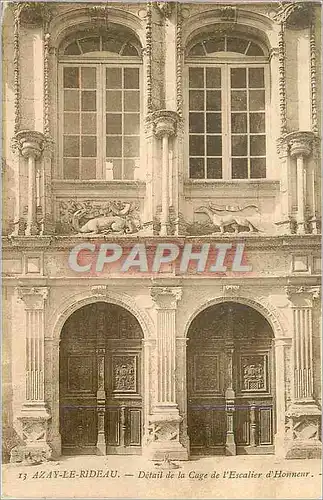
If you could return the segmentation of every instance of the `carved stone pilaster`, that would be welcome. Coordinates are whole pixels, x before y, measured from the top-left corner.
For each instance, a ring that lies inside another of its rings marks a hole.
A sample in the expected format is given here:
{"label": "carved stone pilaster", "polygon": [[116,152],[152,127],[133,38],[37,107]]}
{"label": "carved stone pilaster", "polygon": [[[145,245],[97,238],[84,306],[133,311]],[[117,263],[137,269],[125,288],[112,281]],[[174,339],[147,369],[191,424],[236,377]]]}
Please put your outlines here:
{"label": "carved stone pilaster", "polygon": [[175,381],[176,359],[176,309],[178,300],[180,300],[182,293],[181,287],[163,287],[155,286],[151,288],[151,296],[156,305],[157,313],[157,396],[153,406],[152,414],[148,416],[149,424],[149,428],[146,453],[152,459],[162,459],[167,455],[172,459],[187,459],[187,451],[180,442],[179,438],[180,434],[180,425],[182,418],[179,414],[178,406],[176,400],[176,386]]}
{"label": "carved stone pilaster", "polygon": [[15,447],[11,453],[11,461],[16,462],[35,463],[45,461],[51,456],[51,450],[47,442],[47,426],[50,415],[45,405],[44,382],[45,364],[44,355],[44,309],[46,300],[48,296],[48,287],[21,287],[17,289],[17,297],[25,303],[25,318],[26,332],[25,330],[26,356],[25,364],[26,370],[25,401],[20,412],[16,417],[21,422],[24,445]]}
{"label": "carved stone pilaster", "polygon": [[319,439],[319,432],[321,412],[314,397],[313,348],[313,309],[316,303],[320,304],[320,286],[302,286],[288,285],[285,291],[291,303],[293,318],[293,338],[292,342],[293,354],[293,378],[292,403],[286,414],[286,458],[319,458],[321,453],[321,443]]}
{"label": "carved stone pilaster", "polygon": [[313,370],[313,317],[313,306],[320,296],[320,287],[288,286],[286,289],[286,293],[292,304],[293,314],[293,341],[294,363],[294,401],[302,403],[314,403],[314,395],[313,391],[314,387]]}

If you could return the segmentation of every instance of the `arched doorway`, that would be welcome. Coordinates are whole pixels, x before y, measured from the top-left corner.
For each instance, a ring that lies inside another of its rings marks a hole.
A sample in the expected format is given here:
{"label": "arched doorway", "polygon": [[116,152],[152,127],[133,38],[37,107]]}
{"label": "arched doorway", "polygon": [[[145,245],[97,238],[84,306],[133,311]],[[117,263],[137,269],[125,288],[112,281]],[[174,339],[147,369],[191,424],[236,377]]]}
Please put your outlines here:
{"label": "arched doorway", "polygon": [[62,439],[62,454],[141,454],[142,417],[142,330],[137,320],[129,311],[117,305],[103,302],[98,302],[83,307],[74,312],[64,324],[61,335],[60,352],[60,431]]}
{"label": "arched doorway", "polygon": [[275,422],[274,399],[275,385],[274,381],[273,332],[268,322],[259,312],[248,306],[232,302],[224,302],[205,309],[193,321],[188,331],[187,366],[188,396],[188,427],[191,454],[231,455],[240,454],[269,454],[274,452],[273,440]]}

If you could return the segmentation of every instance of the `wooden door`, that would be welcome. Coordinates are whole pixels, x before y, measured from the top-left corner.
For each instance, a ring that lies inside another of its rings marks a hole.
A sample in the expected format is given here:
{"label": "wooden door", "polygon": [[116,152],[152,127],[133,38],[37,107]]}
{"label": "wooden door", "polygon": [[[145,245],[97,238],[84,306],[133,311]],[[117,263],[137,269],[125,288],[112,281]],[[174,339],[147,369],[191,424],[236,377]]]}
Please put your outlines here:
{"label": "wooden door", "polygon": [[195,320],[190,331],[187,356],[188,378],[188,429],[190,440],[191,454],[224,454],[228,455],[243,454],[262,454],[273,453],[274,417],[274,391],[272,345],[269,325],[264,323],[264,318],[254,310],[255,316],[245,310],[246,306],[238,305],[237,309],[223,305],[218,310],[214,310]]}
{"label": "wooden door", "polygon": [[118,306],[104,303],[97,303],[85,307],[74,313],[64,325],[60,349],[60,427],[63,454],[141,454],[142,416],[142,358],[141,354],[142,344],[142,333],[138,322],[129,312]]}

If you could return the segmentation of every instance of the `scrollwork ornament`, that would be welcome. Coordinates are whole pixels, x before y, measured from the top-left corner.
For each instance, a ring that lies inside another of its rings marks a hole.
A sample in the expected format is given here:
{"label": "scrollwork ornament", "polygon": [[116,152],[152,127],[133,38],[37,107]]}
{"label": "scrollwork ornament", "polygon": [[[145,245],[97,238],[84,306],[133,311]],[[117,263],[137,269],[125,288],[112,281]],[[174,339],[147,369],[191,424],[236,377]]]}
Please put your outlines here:
{"label": "scrollwork ornament", "polygon": [[18,4],[14,6],[14,57],[13,61],[14,71],[14,103],[15,113],[14,130],[15,136],[20,128],[20,122],[21,118],[20,113],[20,59],[20,16],[21,6]]}
{"label": "scrollwork ornament", "polygon": [[44,135],[49,138],[50,132],[49,116],[50,112],[49,89],[49,54],[50,34],[48,31],[48,23],[46,23],[47,30],[46,28],[44,35]]}
{"label": "scrollwork ornament", "polygon": [[311,81],[311,103],[312,125],[312,130],[314,134],[318,134],[318,126],[317,103],[317,83],[316,60],[316,42],[314,21],[313,18],[311,23],[310,38],[310,59]]}
{"label": "scrollwork ornament", "polygon": [[148,114],[152,112],[152,2],[147,2],[146,13],[146,45],[144,53],[146,58],[146,84],[147,106],[147,112]]}
{"label": "scrollwork ornament", "polygon": [[176,87],[177,109],[177,113],[181,119],[183,115],[183,79],[182,75],[183,67],[183,57],[182,34],[182,26],[183,22],[182,9],[182,5],[179,3],[176,4],[177,12],[176,35]]}
{"label": "scrollwork ornament", "polygon": [[279,88],[280,110],[280,127],[281,135],[287,134],[287,120],[286,97],[286,58],[285,35],[285,22],[281,22],[280,26],[279,35],[278,49],[279,71]]}

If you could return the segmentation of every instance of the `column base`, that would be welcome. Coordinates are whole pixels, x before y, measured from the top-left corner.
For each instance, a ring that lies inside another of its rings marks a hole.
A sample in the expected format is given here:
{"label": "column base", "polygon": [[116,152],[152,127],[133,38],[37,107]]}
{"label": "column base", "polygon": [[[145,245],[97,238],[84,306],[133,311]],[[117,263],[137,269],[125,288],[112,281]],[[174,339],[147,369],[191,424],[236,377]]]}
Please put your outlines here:
{"label": "column base", "polygon": [[322,454],[322,443],[319,438],[320,434],[320,428],[321,412],[315,402],[304,402],[292,406],[287,413],[287,438],[285,443],[286,457],[288,459],[296,459],[321,458]]}
{"label": "column base", "polygon": [[180,429],[180,425],[183,419],[180,415],[176,404],[170,403],[162,403],[154,408],[154,413],[149,416],[149,421],[148,434],[146,437],[146,446],[144,452],[144,456],[151,460],[188,460],[188,451],[179,440]]}
{"label": "column base", "polygon": [[17,420],[21,422],[23,444],[15,447],[11,450],[10,463],[18,462],[33,465],[48,461],[52,455],[52,451],[47,441],[47,426],[50,416],[44,404],[42,403],[26,403],[17,417]]}

